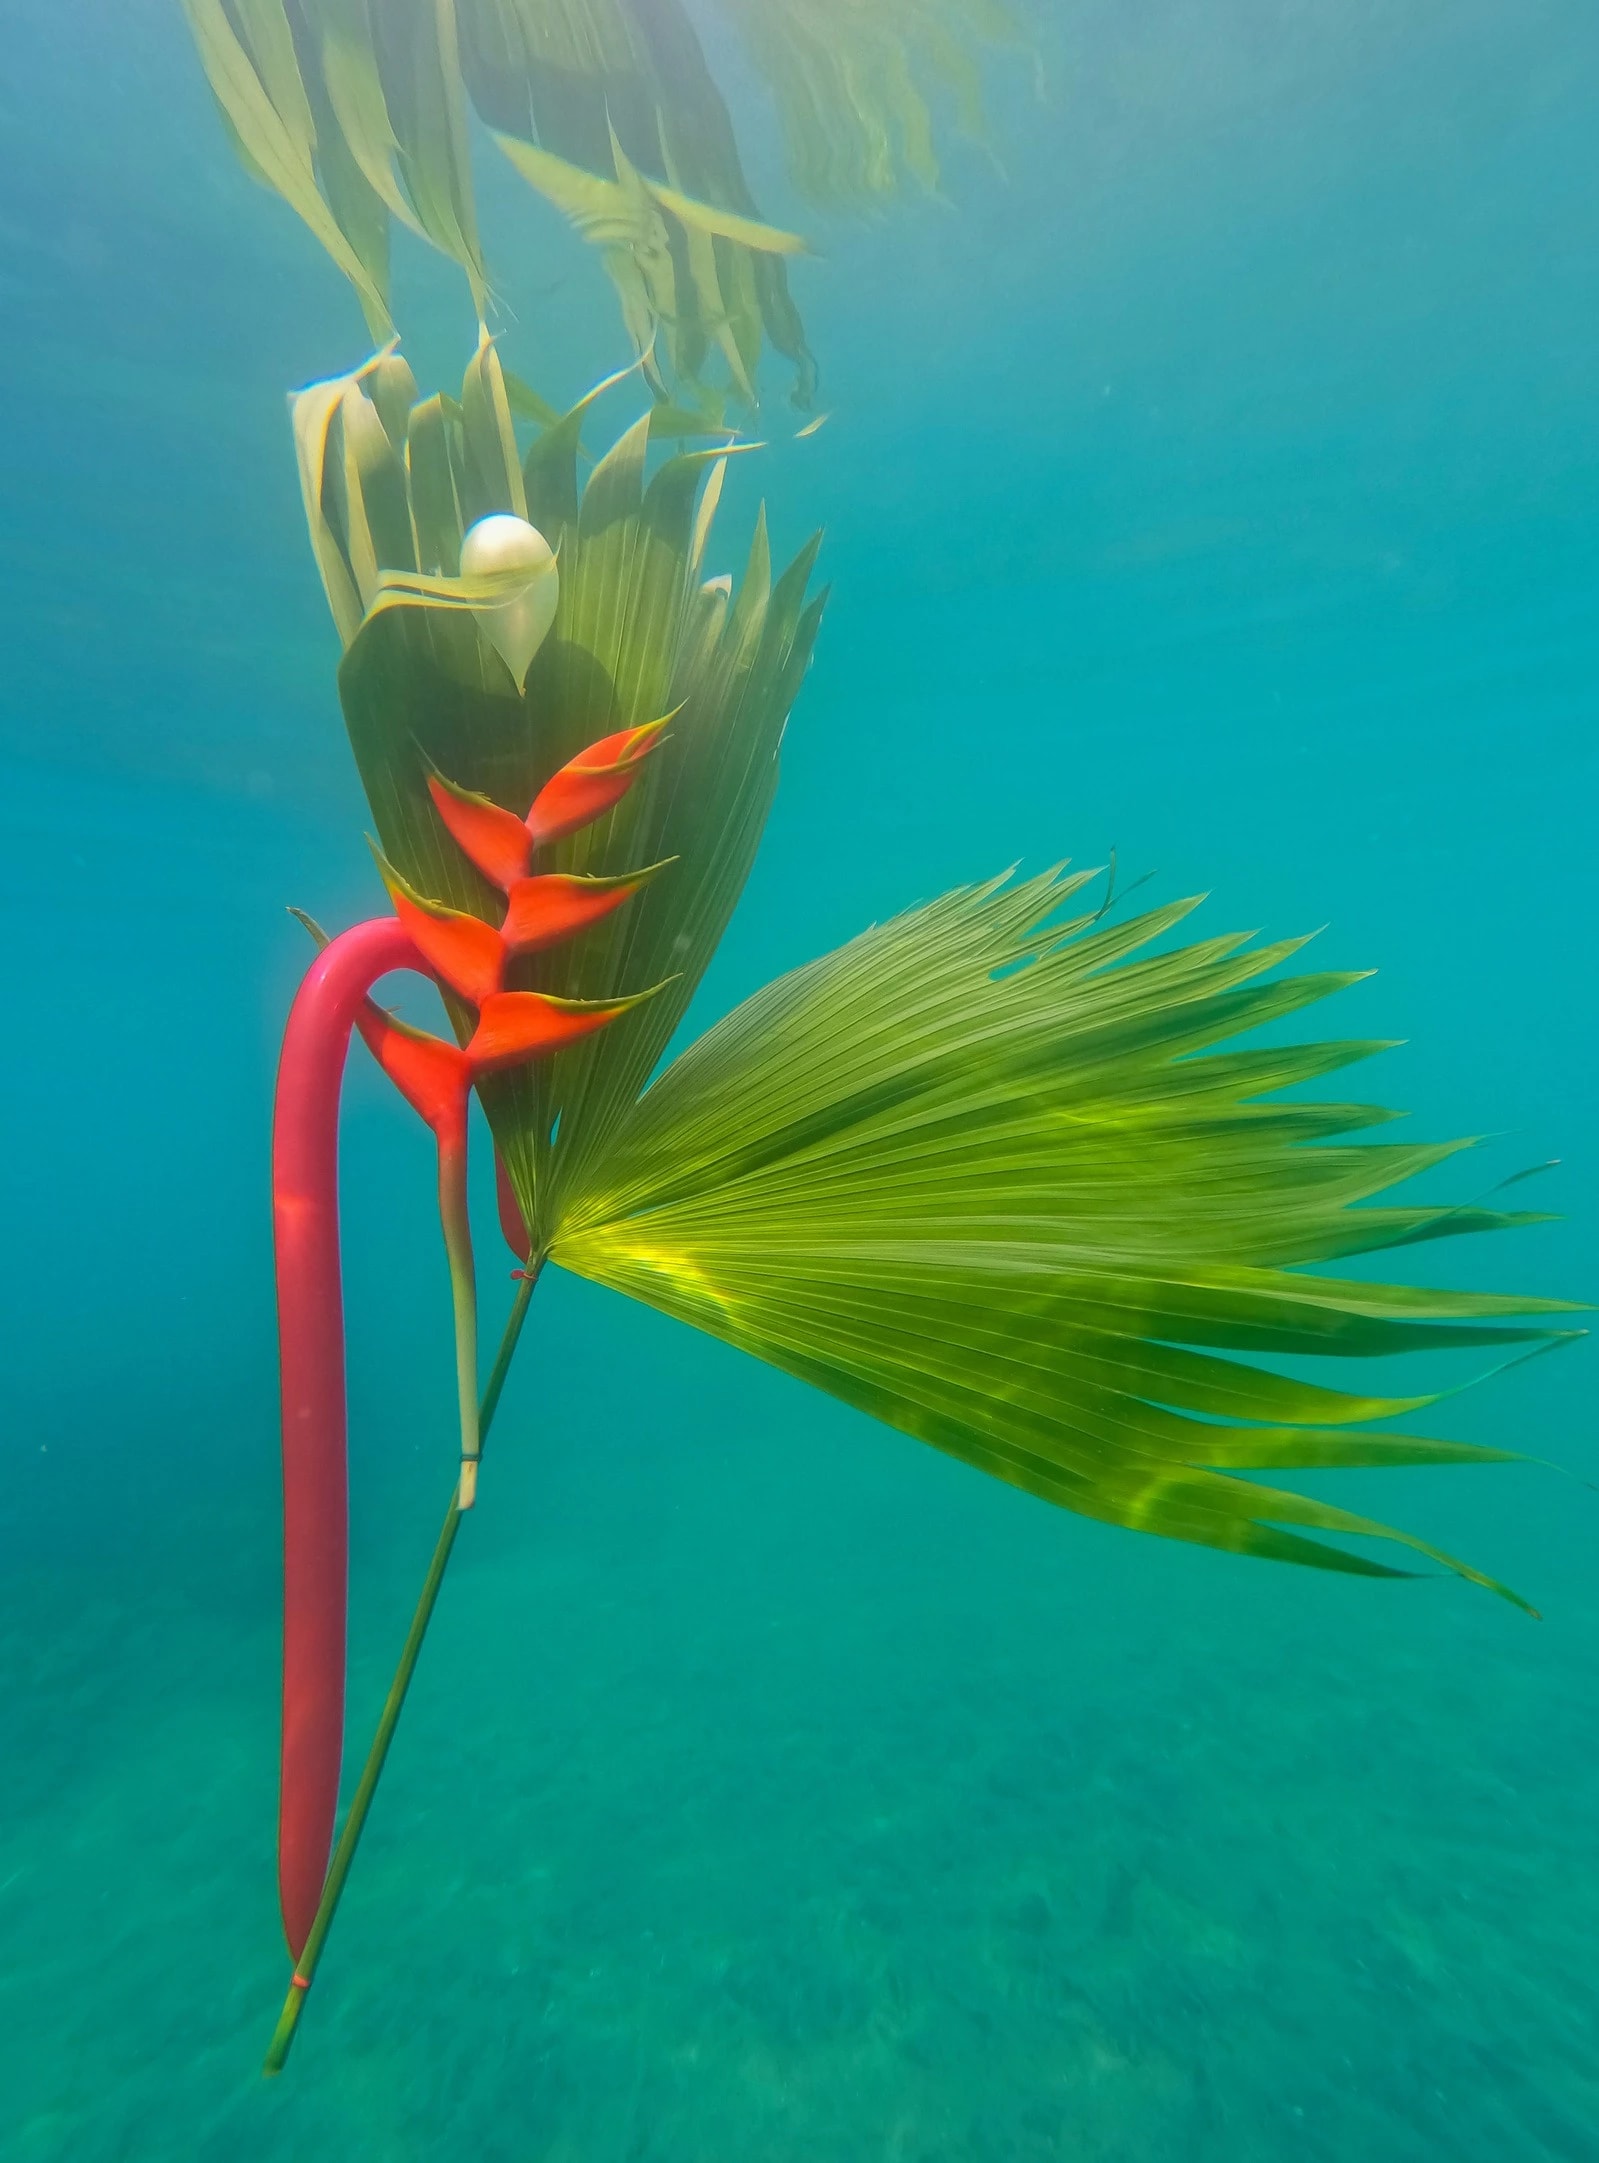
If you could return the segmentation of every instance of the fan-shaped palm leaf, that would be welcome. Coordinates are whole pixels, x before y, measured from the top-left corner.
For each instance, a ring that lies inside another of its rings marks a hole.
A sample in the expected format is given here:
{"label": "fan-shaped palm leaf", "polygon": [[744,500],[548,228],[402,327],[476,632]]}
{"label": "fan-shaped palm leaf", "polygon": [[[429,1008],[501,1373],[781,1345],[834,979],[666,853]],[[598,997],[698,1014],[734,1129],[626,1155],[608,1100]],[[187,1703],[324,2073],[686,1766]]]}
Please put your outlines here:
{"label": "fan-shaped palm leaf", "polygon": [[606,1155],[563,1183],[549,1249],[557,1263],[676,1315],[1035,1495],[1111,1522],[1225,1549],[1376,1575],[1391,1571],[1306,1533],[1378,1534],[1489,1583],[1428,1544],[1327,1504],[1232,1476],[1246,1469],[1468,1461],[1502,1454],[1372,1428],[1437,1400],[1332,1388],[1254,1363],[1257,1357],[1361,1359],[1399,1352],[1543,1344],[1561,1303],[1306,1276],[1301,1265],[1522,1220],[1481,1210],[1362,1205],[1450,1153],[1448,1146],[1355,1144],[1343,1138],[1390,1116],[1366,1106],[1267,1101],[1380,1047],[1357,1042],[1218,1052],[1225,1039],[1288,1016],[1352,980],[1342,975],[1275,976],[1299,942],[1253,948],[1236,936],[1149,954],[1192,906],[1184,902],[1118,927],[1050,920],[1082,879],[1050,877],[963,890],[903,917],[761,991],[681,1056],[612,1133]]}

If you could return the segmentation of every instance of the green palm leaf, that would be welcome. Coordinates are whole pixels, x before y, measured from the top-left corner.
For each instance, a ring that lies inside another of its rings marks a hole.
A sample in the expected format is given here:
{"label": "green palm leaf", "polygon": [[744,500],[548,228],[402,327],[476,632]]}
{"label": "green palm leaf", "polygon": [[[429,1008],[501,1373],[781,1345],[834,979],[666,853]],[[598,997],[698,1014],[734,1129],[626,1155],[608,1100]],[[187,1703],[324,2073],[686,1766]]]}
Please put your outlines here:
{"label": "green palm leaf", "polygon": [[[319,170],[318,141],[311,100],[302,77],[290,25],[280,0],[247,0],[230,13],[221,0],[182,0],[196,48],[241,163],[253,177],[279,194],[295,211],[356,289],[373,336],[383,336],[389,328],[386,220],[353,215],[343,221],[328,200]],[[349,201],[356,200],[353,186],[346,190]]]}
{"label": "green palm leaf", "polygon": [[815,372],[780,260],[802,244],[759,219],[741,168],[731,122],[687,14],[666,0],[337,0],[182,0],[201,61],[243,165],[291,206],[356,288],[374,337],[389,334],[389,224],[396,218],[463,269],[480,319],[489,295],[478,230],[467,116],[469,98],[521,172],[598,246],[641,354],[661,331],[683,385],[705,394],[700,368],[712,349],[724,354],[733,391],[753,402],[755,365],[765,338],[796,364],[798,402],[808,402]]}
{"label": "green palm leaf", "polygon": [[242,162],[253,175],[281,195],[355,286],[374,336],[388,332],[388,221],[394,216],[461,265],[480,315],[487,302],[486,278],[479,248],[453,0],[289,0],[182,0],[199,55]]}
{"label": "green palm leaf", "polygon": [[873,207],[911,183],[933,194],[941,184],[938,142],[943,107],[952,105],[957,126],[970,141],[984,141],[983,58],[988,48],[1028,51],[1018,19],[1002,0],[853,0],[719,0],[774,94],[791,172],[801,191],[820,203],[849,208]]}
{"label": "green palm leaf", "polygon": [[1476,1461],[1507,1454],[1374,1429],[1437,1401],[1303,1381],[1256,1358],[1362,1359],[1425,1350],[1538,1347],[1568,1333],[1547,1318],[1576,1311],[1559,1303],[1302,1275],[1304,1264],[1528,1219],[1489,1211],[1372,1204],[1372,1198],[1451,1153],[1449,1147],[1349,1142],[1390,1115],[1366,1106],[1268,1100],[1379,1048],[1362,1042],[1218,1052],[1224,1040],[1285,1017],[1353,980],[1344,975],[1274,975],[1299,942],[1253,947],[1237,936],[1149,952],[1193,906],[1184,902],[1115,928],[1055,915],[1084,879],[1052,876],[959,891],[880,928],[758,993],[676,1060],[563,1187],[549,1252],[560,1265],[659,1307],[1030,1493],[1110,1522],[1225,1549],[1368,1574],[1395,1573],[1308,1533],[1381,1535],[1484,1584],[1490,1581],[1424,1542],[1324,1503],[1232,1476],[1249,1469]]}
{"label": "green palm leaf", "polygon": [[691,18],[679,0],[460,0],[461,56],[466,85],[478,112],[524,177],[559,206],[601,251],[635,345],[645,351],[655,331],[684,387],[704,398],[703,364],[714,349],[723,353],[734,393],[750,401],[763,339],[794,364],[794,403],[810,405],[816,370],[782,261],[798,245],[761,221],[743,169],[731,118]]}

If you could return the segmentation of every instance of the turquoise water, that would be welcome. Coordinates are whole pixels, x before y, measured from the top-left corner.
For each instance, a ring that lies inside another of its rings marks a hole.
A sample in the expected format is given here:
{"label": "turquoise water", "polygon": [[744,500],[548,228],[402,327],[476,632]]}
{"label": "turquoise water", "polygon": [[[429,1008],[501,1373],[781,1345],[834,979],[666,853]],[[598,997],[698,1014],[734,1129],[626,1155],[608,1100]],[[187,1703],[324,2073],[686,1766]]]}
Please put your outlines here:
{"label": "turquoise water", "polygon": [[[11,0],[0,102],[4,924],[10,966],[0,1604],[0,2156],[22,2162],[323,2157],[571,2163],[1341,2160],[1583,2163],[1597,2153],[1598,1468],[1588,1352],[1543,1361],[1461,1400],[1451,1427],[1565,1467],[1327,1477],[1324,1490],[1463,1551],[1537,1602],[1541,1625],[1454,1582],[1367,1585],[1189,1551],[1049,1512],[669,1323],[570,1279],[548,1283],[289,2074],[269,2087],[256,2070],[285,1983],[274,1888],[278,1522],[265,1146],[275,1044],[304,949],[285,902],[343,924],[378,902],[330,680],[337,649],[304,548],[282,393],[361,354],[354,305],[287,214],[233,171],[175,6]],[[1343,1000],[1342,1031],[1407,1038],[1370,1078],[1425,1133],[1490,1136],[1451,1194],[1555,1156],[1542,1198],[1566,1220],[1430,1266],[1468,1280],[1598,1296],[1592,957],[1599,518],[1591,402],[1599,303],[1599,29],[1578,0],[1096,2],[1051,10],[1049,102],[998,76],[1005,172],[957,158],[952,209],[818,231],[826,256],[798,274],[833,422],[740,477],[737,518],[765,491],[783,543],[824,521],[835,593],[758,873],[700,1000],[704,1017],[878,916],[1010,861],[1119,860],[1165,895],[1209,889],[1208,926],[1313,930],[1328,964],[1381,970]],[[355,1494],[351,1732],[374,1717],[450,1481],[450,1350],[423,1140],[355,1069],[345,1187]],[[611,301],[578,251],[542,223],[540,272],[510,282],[512,362],[563,398],[621,357]],[[468,329],[455,287],[408,256],[410,348],[424,382],[458,370]],[[491,200],[491,252],[514,263],[521,202]]]}

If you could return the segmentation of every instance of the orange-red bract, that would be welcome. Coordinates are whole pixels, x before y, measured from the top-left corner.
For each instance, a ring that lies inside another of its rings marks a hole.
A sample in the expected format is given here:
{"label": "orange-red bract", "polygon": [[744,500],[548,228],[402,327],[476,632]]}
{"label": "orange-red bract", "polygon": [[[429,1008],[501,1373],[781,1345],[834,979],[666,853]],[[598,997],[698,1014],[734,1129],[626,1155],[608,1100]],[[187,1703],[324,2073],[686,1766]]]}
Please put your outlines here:
{"label": "orange-red bract", "polygon": [[665,720],[619,732],[593,743],[554,775],[535,799],[526,823],[535,845],[551,843],[593,822],[620,801],[632,784],[642,760],[655,748],[667,724]]}
{"label": "orange-red bract", "polygon": [[466,1049],[475,1074],[490,1072],[535,1057],[555,1052],[597,1030],[633,1004],[633,1000],[585,1003],[568,1002],[535,992],[498,992],[483,1000],[476,1030]]}
{"label": "orange-red bract", "polygon": [[453,990],[476,1005],[501,986],[505,948],[501,934],[479,918],[463,912],[422,904],[391,884],[391,896],[396,914],[425,960]]}
{"label": "orange-red bract", "polygon": [[561,942],[594,925],[636,893],[649,876],[648,872],[621,879],[602,879],[559,873],[538,874],[517,881],[511,888],[502,936],[509,951],[520,954],[535,952]]}
{"label": "orange-red bract", "polygon": [[369,999],[356,1019],[360,1033],[382,1069],[411,1106],[437,1134],[464,1120],[466,1096],[472,1080],[471,1061],[458,1046],[401,1024]]}
{"label": "orange-red bract", "polygon": [[462,851],[484,876],[504,890],[526,872],[533,840],[525,821],[485,798],[460,789],[437,774],[429,777],[429,790],[444,826]]}

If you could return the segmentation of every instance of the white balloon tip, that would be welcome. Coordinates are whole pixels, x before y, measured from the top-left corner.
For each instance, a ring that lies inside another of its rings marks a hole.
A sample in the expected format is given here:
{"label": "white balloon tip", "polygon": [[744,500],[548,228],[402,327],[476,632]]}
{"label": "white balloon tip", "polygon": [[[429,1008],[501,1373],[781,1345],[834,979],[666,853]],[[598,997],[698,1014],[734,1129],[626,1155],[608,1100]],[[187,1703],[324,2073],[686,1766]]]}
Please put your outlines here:
{"label": "white balloon tip", "polygon": [[492,513],[476,521],[463,538],[460,562],[463,577],[499,572],[526,571],[527,584],[493,605],[472,610],[478,626],[521,690],[532,662],[553,625],[559,601],[559,575],[555,556],[544,536],[525,519],[510,513]]}

